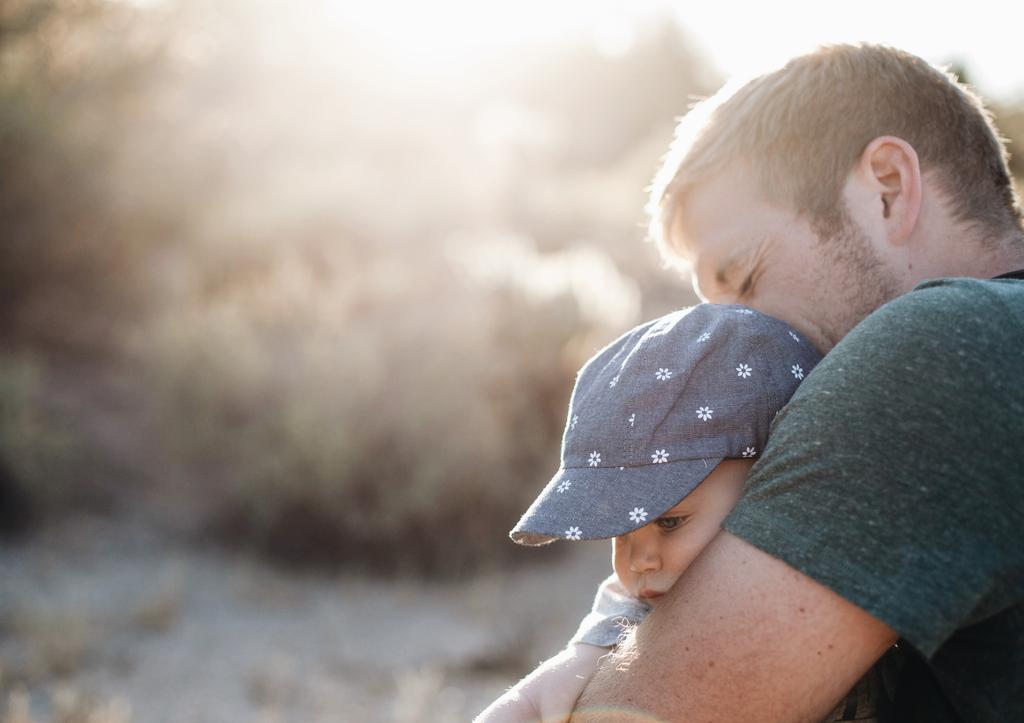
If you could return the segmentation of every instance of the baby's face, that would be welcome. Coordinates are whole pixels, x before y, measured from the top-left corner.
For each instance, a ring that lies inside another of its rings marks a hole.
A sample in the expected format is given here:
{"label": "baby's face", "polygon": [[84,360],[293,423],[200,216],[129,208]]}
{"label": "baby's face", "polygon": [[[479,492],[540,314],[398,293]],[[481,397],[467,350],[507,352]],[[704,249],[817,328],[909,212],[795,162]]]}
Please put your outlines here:
{"label": "baby's face", "polygon": [[680,503],[652,522],[627,534],[613,539],[613,568],[620,582],[629,592],[649,603],[664,594],[718,532],[721,523],[738,500],[742,492],[744,481],[754,460],[731,459],[722,461],[705,480]]}

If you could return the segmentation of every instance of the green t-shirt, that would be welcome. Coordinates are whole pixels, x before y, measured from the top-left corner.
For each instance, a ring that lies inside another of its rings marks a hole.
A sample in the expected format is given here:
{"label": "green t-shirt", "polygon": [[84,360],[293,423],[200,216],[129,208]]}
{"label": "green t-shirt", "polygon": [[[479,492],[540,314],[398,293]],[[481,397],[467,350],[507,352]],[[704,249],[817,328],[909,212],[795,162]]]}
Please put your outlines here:
{"label": "green t-shirt", "polygon": [[764,454],[751,473],[744,498],[723,524],[726,529],[823,584],[896,630],[918,654],[898,692],[902,721],[1024,721],[1024,319],[1024,281],[959,279],[932,280],[877,310],[848,334],[807,378],[775,421]]}

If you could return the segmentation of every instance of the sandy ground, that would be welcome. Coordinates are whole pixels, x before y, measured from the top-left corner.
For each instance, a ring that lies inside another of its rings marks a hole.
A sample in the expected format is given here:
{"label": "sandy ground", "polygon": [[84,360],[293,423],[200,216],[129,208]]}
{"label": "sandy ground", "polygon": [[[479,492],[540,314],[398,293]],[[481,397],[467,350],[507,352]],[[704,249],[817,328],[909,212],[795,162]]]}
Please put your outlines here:
{"label": "sandy ground", "polygon": [[0,542],[0,723],[115,723],[341,721],[466,721],[542,659],[559,650],[589,607],[594,589],[611,568],[606,543],[573,544],[565,555],[536,549],[537,564],[456,583],[289,571],[249,556],[195,546],[196,501],[203,501],[201,475],[183,467],[160,446],[149,404],[138,379],[107,367],[56,366],[48,370],[42,399],[102,457],[117,461],[116,475],[107,482],[122,502],[114,519],[80,517],[43,529],[17,546]]}
{"label": "sandy ground", "polygon": [[233,721],[467,721],[532,665],[559,649],[588,608],[594,588],[610,567],[604,544],[580,544],[561,557],[538,550],[536,567],[482,575],[468,582],[442,583],[289,572],[246,557],[171,542],[142,525],[83,518],[41,532],[26,543],[0,548],[0,708],[2,721],[178,722]]}

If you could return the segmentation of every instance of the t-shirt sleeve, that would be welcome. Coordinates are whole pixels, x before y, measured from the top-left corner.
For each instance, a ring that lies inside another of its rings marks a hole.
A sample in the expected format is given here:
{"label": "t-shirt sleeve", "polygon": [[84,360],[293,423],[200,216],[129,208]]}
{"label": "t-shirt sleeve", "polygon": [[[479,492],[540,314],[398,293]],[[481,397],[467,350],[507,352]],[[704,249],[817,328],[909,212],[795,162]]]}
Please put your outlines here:
{"label": "t-shirt sleeve", "polygon": [[774,422],[767,447],[748,480],[745,495],[724,523],[724,528],[826,586],[889,625],[928,658],[955,632],[1024,599],[1024,469],[1020,460],[1024,439],[1024,388],[1020,356],[1024,348],[1024,282],[1014,289],[992,282],[959,279],[930,282],[879,309],[860,324],[815,368]]}

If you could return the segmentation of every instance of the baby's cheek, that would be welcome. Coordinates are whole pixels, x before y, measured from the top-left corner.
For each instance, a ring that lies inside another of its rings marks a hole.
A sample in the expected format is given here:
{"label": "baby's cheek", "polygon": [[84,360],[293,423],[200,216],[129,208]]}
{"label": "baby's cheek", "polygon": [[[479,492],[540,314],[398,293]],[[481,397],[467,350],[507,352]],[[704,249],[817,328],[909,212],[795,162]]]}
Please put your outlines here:
{"label": "baby's cheek", "polygon": [[632,576],[629,570],[629,564],[628,543],[622,538],[613,538],[612,545],[612,563],[613,569],[619,582],[627,588],[631,588]]}
{"label": "baby's cheek", "polygon": [[664,564],[665,572],[673,574],[675,580],[683,574],[697,556],[703,547],[702,540],[696,539],[686,539],[685,541],[681,539],[667,555]]}
{"label": "baby's cheek", "polygon": [[684,570],[673,570],[668,578],[667,587],[672,587],[681,575]]}

